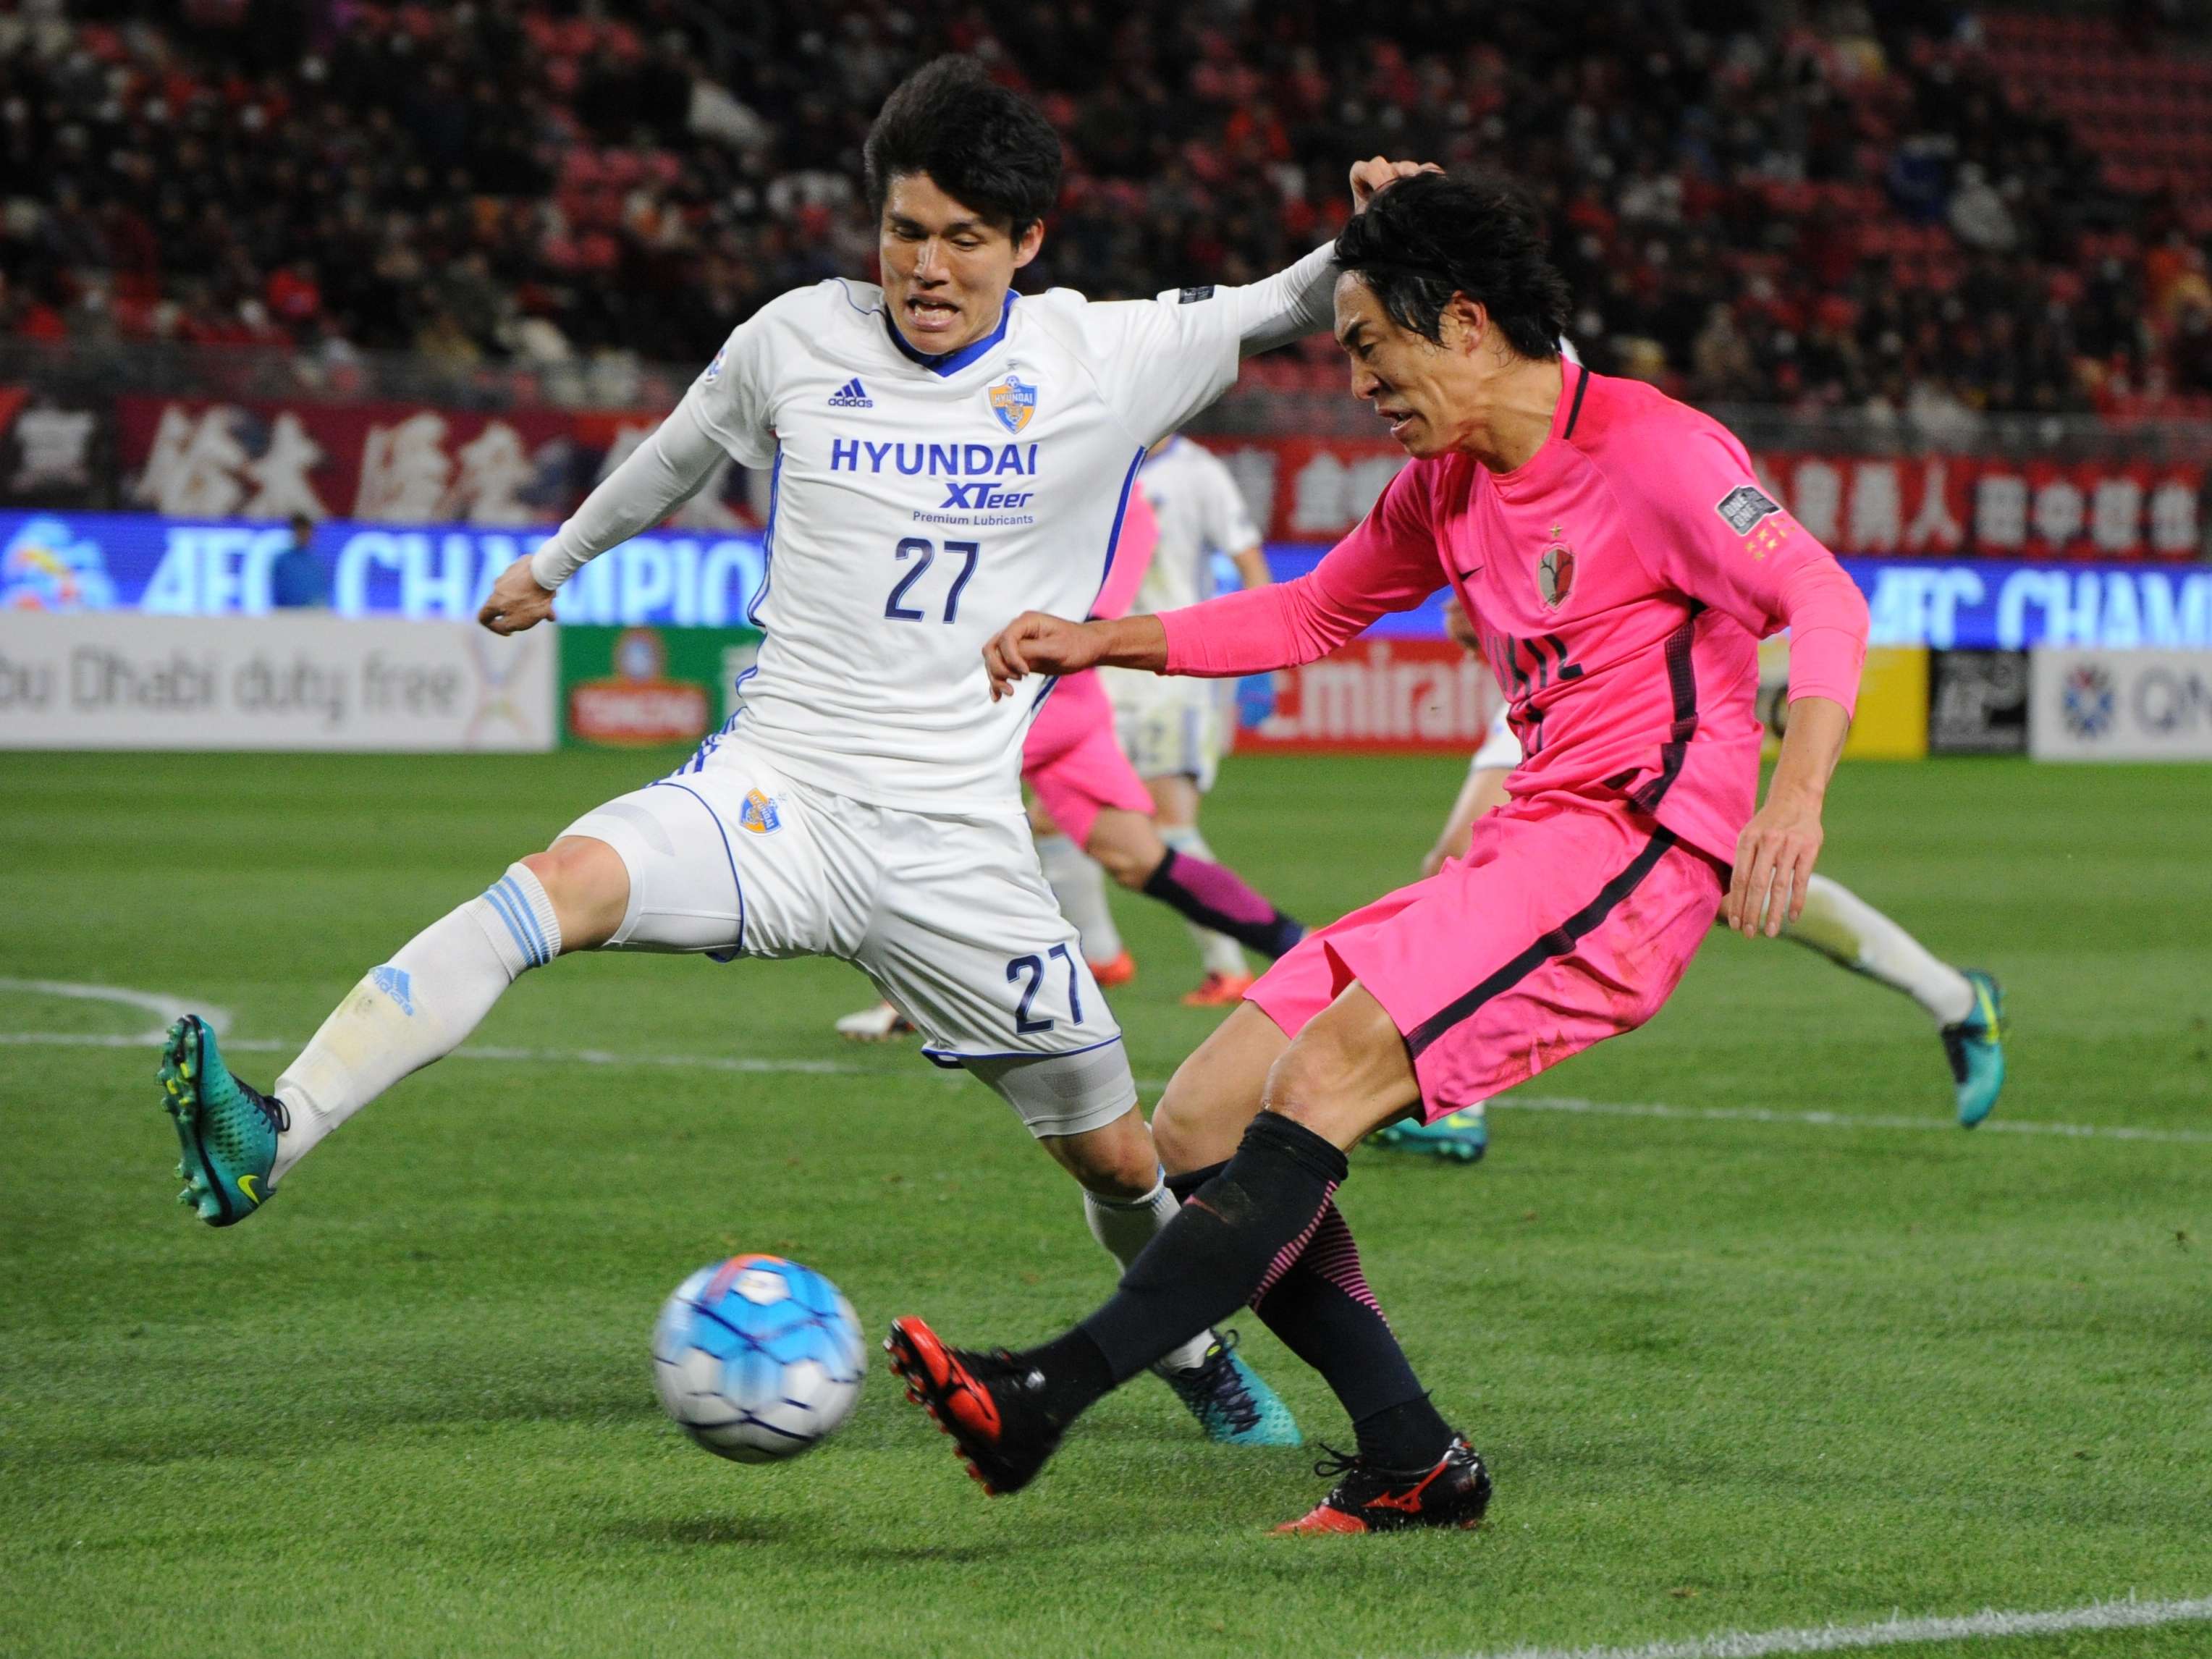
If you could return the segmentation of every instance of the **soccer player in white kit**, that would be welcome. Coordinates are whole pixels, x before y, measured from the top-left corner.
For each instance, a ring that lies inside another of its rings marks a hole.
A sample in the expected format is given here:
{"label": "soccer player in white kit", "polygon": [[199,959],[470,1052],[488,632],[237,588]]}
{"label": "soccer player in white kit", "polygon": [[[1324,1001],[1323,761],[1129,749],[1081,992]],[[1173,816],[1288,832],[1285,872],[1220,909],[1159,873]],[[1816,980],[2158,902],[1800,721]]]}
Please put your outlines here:
{"label": "soccer player in white kit", "polygon": [[[1058,186],[1060,140],[1039,112],[964,58],[942,58],[917,72],[885,102],[865,149],[869,190],[878,208],[882,285],[834,279],[784,295],[739,325],[668,418],[537,552],[501,575],[481,620],[508,634],[550,617],[555,590],[589,559],[657,523],[724,459],[773,469],[765,580],[751,618],[766,636],[732,720],[674,775],[598,807],[363,977],[265,1097],[231,1075],[196,1016],[173,1027],[161,1074],[183,1150],[184,1200],[217,1226],[252,1213],[315,1143],[400,1079],[458,1047],[515,978],[567,951],[602,947],[769,957],[826,954],[855,963],[915,1018],[938,1064],[969,1069],[997,1091],[1083,1188],[1094,1235],[1125,1266],[1173,1214],[1115,1021],[1040,873],[1018,797],[1018,751],[1036,697],[993,702],[980,648],[1025,608],[1082,614],[1101,586],[1127,496],[1146,449],[1232,383],[1241,358],[1328,325],[1334,264],[1326,246],[1270,279],[1243,288],[1190,287],[1148,301],[1092,305],[1071,290],[1017,296],[1012,276],[1036,256]],[[1216,1440],[1295,1442],[1296,1425],[1257,1377],[1209,1333],[1161,1368]],[[1376,161],[1354,170],[1355,201],[1407,167]]]}

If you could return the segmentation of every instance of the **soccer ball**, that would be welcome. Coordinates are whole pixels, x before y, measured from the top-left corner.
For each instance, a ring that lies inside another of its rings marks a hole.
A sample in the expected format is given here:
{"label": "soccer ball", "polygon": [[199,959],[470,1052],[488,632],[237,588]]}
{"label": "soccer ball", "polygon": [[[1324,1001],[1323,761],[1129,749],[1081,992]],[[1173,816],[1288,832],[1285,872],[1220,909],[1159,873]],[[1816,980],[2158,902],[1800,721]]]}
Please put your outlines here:
{"label": "soccer ball", "polygon": [[799,1264],[770,1255],[744,1255],[696,1271],[665,1302],[654,1328],[653,1348],[657,1391],[666,1411],[696,1443],[720,1455],[745,1463],[778,1461],[802,1454],[833,1432],[854,1409],[866,1367],[865,1346],[852,1305],[826,1278]]}

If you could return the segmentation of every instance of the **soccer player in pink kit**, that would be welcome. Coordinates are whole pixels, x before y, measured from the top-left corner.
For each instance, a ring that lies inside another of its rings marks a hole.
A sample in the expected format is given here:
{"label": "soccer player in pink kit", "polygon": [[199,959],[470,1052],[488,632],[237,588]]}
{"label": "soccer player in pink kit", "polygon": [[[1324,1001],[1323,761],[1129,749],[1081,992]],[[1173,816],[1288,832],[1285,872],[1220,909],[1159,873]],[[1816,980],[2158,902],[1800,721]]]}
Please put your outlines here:
{"label": "soccer player in pink kit", "polygon": [[[895,1321],[888,1344],[895,1367],[994,1492],[1027,1485],[1083,1409],[1243,1301],[1328,1380],[1352,1417],[1358,1449],[1318,1506],[1284,1530],[1328,1533],[1474,1524],[1489,1502],[1489,1472],[1431,1401],[1381,1315],[1334,1196],[1358,1139],[1409,1111],[1436,1119],[1650,1018],[1677,983],[1718,909],[1741,932],[1775,934],[1802,904],[1821,839],[1820,805],[1854,704],[1867,628],[1865,604],[1832,556],[1759,489],[1742,446],[1718,423],[1643,385],[1561,364],[1556,346],[1570,303],[1525,204],[1504,188],[1426,173],[1389,186],[1340,238],[1335,325],[1353,380],[1412,457],[1366,520],[1305,578],[1160,616],[1080,623],[1028,613],[985,648],[995,684],[1103,663],[1166,672],[1230,676],[1303,664],[1449,585],[1474,622],[1528,756],[1507,803],[1479,823],[1467,857],[1313,933],[1259,981],[1243,1006],[1182,1066],[1153,1119],[1156,1141],[1186,1204],[1128,1269],[1115,1297],[1065,1335],[1018,1354],[948,1347],[919,1318]],[[1765,805],[1754,812],[1761,730],[1754,714],[1759,638],[1791,629],[1791,720]]]}

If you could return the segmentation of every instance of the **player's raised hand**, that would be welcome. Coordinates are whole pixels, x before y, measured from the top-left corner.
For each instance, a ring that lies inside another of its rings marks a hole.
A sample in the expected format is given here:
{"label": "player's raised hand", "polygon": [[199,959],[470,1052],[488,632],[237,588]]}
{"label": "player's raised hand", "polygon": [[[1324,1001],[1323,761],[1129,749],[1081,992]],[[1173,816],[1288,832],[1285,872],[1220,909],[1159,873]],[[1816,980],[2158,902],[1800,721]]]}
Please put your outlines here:
{"label": "player's raised hand", "polygon": [[1425,172],[1443,172],[1438,164],[1389,160],[1379,155],[1354,163],[1349,173],[1355,214],[1364,210],[1376,191],[1396,180]]}
{"label": "player's raised hand", "polygon": [[529,556],[526,556],[512,562],[495,581],[477,617],[481,626],[503,636],[521,631],[552,617],[555,593],[540,584],[535,575]]}
{"label": "player's raised hand", "polygon": [[1103,641],[1093,636],[1103,630],[1038,611],[1025,611],[986,644],[982,652],[994,702],[1012,693],[1013,684],[1031,672],[1047,674],[1073,673],[1097,665],[1103,654]]}

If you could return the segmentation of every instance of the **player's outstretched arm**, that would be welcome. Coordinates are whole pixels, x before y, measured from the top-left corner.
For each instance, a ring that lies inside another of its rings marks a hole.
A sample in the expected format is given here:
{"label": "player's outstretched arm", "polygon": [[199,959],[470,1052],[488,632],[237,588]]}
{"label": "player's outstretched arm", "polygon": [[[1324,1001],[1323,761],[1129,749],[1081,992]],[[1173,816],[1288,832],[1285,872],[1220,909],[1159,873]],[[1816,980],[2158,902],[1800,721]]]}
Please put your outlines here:
{"label": "player's outstretched arm", "polygon": [[1149,615],[1079,623],[1031,611],[1022,614],[984,646],[983,653],[994,702],[1012,694],[1014,684],[1032,672],[1049,675],[1070,674],[1101,665],[1163,672],[1168,660],[1165,634],[1156,617]]}
{"label": "player's outstretched arm", "polygon": [[553,536],[534,553],[515,561],[495,581],[477,620],[494,633],[509,635],[550,617],[557,587],[583,563],[653,526],[704,483],[725,453],[718,441],[706,431],[693,406],[696,391],[594,490]]}
{"label": "player's outstretched arm", "polygon": [[1847,736],[1850,717],[1844,705],[1823,696],[1807,696],[1792,702],[1782,748],[1764,805],[1741,832],[1730,886],[1723,908],[1727,924],[1750,938],[1763,931],[1771,939],[1800,917],[1823,837],[1821,817],[1825,793]]}

